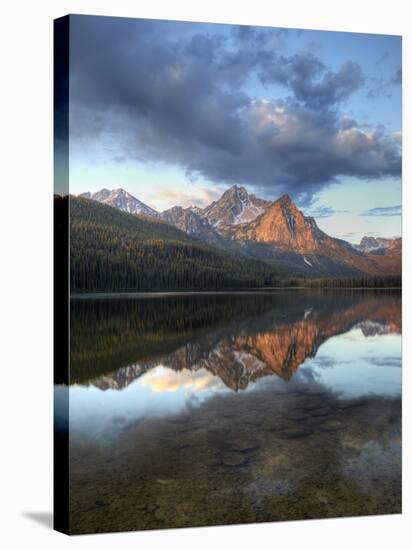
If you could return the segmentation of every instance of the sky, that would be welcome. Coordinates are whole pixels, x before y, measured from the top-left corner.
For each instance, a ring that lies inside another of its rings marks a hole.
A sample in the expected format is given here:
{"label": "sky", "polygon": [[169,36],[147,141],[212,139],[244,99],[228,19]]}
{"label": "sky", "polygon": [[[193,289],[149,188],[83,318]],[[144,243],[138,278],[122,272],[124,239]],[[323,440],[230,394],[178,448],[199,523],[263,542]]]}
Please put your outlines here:
{"label": "sky", "polygon": [[287,192],[305,214],[314,216],[320,227],[330,235],[358,243],[363,235],[388,237],[399,236],[401,231],[401,38],[396,36],[103,17],[70,16],[69,140],[70,154],[70,191],[75,194],[88,191],[123,188],[159,212],[173,206],[208,205],[234,183],[259,196],[273,201]]}

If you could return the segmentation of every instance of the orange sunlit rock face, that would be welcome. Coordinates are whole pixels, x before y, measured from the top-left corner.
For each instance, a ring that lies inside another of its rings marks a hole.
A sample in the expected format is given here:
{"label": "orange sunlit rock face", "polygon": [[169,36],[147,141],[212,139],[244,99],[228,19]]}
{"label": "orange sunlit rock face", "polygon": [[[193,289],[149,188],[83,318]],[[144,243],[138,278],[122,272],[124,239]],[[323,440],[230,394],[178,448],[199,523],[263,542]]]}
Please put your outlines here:
{"label": "orange sunlit rock face", "polygon": [[292,201],[288,195],[284,195],[267,208],[264,213],[251,222],[229,229],[228,233],[233,239],[267,244],[284,251],[308,256],[310,261],[311,255],[328,258],[370,275],[395,275],[401,273],[401,239],[389,240],[384,254],[365,253],[354,248],[346,242],[329,236],[319,229],[314,218],[304,216]]}
{"label": "orange sunlit rock face", "polygon": [[[365,336],[373,336],[377,334],[401,333],[401,311],[399,305],[399,300],[375,296],[360,301],[348,307],[338,307],[335,312],[313,308],[305,309],[300,317],[293,320],[275,318],[266,322],[263,328],[247,331],[236,329],[231,332],[226,331],[209,333],[184,345],[169,353],[119,369],[113,373],[90,382],[103,389],[121,389],[158,365],[162,365],[180,374],[186,370],[208,372],[234,391],[242,390],[263,376],[276,375],[286,381],[290,380],[307,358],[315,357],[320,346],[330,338],[347,332],[357,326]],[[211,378],[207,384],[216,383]],[[202,374],[201,381],[206,380]]]}
{"label": "orange sunlit rock face", "polygon": [[259,217],[256,221],[251,223],[245,234],[246,238],[260,242],[266,242],[298,252],[316,252],[326,239],[329,239],[326,234],[320,231],[313,218],[305,217],[302,213],[291,201],[288,195],[285,195],[270,206],[263,215]]}
{"label": "orange sunlit rock face", "polygon": [[[253,336],[237,338],[237,347],[246,351],[264,363],[273,372],[285,380],[289,380],[307,358],[315,356],[320,345],[331,337],[348,331],[358,324],[366,335],[372,335],[366,331],[380,330],[386,333],[401,333],[401,311],[395,302],[381,303],[377,301],[363,303],[333,316],[321,317],[314,315],[306,319],[294,323],[277,326],[273,331],[257,334]],[[367,319],[371,324],[363,324],[363,319]]]}

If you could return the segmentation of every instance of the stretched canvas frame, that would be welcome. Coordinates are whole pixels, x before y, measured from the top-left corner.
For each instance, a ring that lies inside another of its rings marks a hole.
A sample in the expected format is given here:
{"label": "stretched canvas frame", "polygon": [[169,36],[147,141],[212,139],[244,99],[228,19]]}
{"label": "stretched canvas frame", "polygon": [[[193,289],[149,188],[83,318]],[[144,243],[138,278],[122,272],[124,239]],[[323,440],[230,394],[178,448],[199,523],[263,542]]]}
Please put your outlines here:
{"label": "stretched canvas frame", "polygon": [[[400,114],[401,37],[336,33],[358,61],[330,62],[309,51],[303,56],[286,29],[96,17],[65,16],[54,22],[54,148],[55,162],[54,231],[54,528],[72,534],[401,513],[401,253],[400,220],[401,172],[401,131],[395,114],[389,129],[354,120],[367,102],[390,102]],[[139,174],[132,190],[152,197],[150,205],[123,189],[79,188],[82,170],[86,183],[102,152],[113,147],[110,171],[128,162],[144,164],[144,176],[165,177],[161,167],[168,166],[172,177],[182,177],[175,190],[166,181],[146,183]],[[370,40],[396,46],[376,61],[385,78],[366,76],[359,48]],[[315,203],[320,192],[339,184],[363,204],[365,194],[377,189],[369,208],[336,207],[342,196],[327,195],[333,206]],[[91,143],[96,147],[88,165],[79,151]],[[367,219],[373,234],[349,242],[364,226]],[[327,219],[337,217],[333,236],[326,231]],[[273,33],[285,53],[273,55]],[[202,98],[194,111],[187,103],[198,93]],[[186,192],[193,188],[196,205],[188,205]],[[272,155],[280,167],[271,180]],[[243,71],[260,82],[245,83]],[[356,95],[351,111],[344,106]],[[170,40],[174,48],[165,48],[162,40]]]}

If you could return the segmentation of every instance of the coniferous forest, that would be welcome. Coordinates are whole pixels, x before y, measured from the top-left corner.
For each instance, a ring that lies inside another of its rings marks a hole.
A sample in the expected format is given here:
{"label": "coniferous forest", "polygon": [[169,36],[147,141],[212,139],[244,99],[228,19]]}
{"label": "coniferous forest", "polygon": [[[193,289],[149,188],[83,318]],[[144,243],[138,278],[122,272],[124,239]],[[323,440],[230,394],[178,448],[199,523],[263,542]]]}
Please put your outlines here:
{"label": "coniferous forest", "polygon": [[67,215],[67,201],[69,201],[70,235],[70,287],[72,293],[97,292],[221,290],[279,287],[340,288],[364,288],[401,287],[401,276],[385,276],[373,277],[363,276],[323,278],[295,276],[291,273],[258,260],[223,250],[193,237],[171,225],[156,219],[127,213],[89,199],[70,196],[55,198],[54,203],[57,220]]}
{"label": "coniferous forest", "polygon": [[[129,214],[91,200],[70,196],[70,283],[72,292],[156,291],[197,290],[262,287],[276,285],[280,272],[262,262],[232,255],[196,239],[174,227],[162,222]],[[55,207],[59,208],[59,201],[66,201],[66,197],[55,201]]]}

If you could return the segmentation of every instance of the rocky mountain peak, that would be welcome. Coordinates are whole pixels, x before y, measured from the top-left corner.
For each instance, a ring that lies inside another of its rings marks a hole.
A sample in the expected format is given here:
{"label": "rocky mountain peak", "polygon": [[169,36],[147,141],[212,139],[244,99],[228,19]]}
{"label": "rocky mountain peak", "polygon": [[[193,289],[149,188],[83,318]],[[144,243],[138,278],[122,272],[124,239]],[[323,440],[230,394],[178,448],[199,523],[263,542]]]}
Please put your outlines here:
{"label": "rocky mountain peak", "polygon": [[223,194],[222,197],[231,197],[235,199],[244,200],[245,200],[249,197],[247,190],[243,187],[236,184],[227,189]]}
{"label": "rocky mountain peak", "polygon": [[95,200],[98,200],[99,202],[108,198],[112,192],[109,190],[105,188],[103,188],[103,189],[93,194],[94,193],[89,194],[91,199]]}
{"label": "rocky mountain peak", "polygon": [[285,194],[269,206],[264,213],[249,224],[245,224],[240,228],[236,238],[243,238],[259,242],[269,243],[277,247],[291,250],[301,253],[307,252],[313,253],[321,246],[327,237],[318,227],[314,219],[304,216],[302,212],[298,209],[289,196]]}
{"label": "rocky mountain peak", "polygon": [[365,236],[361,239],[360,246],[363,247],[373,246],[378,247],[379,245],[379,244],[376,238],[372,237]]}
{"label": "rocky mountain peak", "polygon": [[390,254],[395,255],[401,255],[401,249],[402,247],[401,238],[392,238],[394,239],[369,236],[364,236],[361,240],[359,245],[352,245],[355,249],[365,254],[382,255],[386,255]]}
{"label": "rocky mountain peak", "polygon": [[121,188],[110,190],[105,188],[95,193],[86,192],[80,195],[81,197],[91,199],[111,206],[123,211],[134,214],[139,214],[157,218],[159,217],[159,213],[145,204],[125,190]]}
{"label": "rocky mountain peak", "polygon": [[287,194],[283,194],[278,200],[279,203],[281,204],[288,205],[293,204],[291,199],[289,195]]}
{"label": "rocky mountain peak", "polygon": [[[185,210],[183,207],[179,206],[175,206],[163,212],[162,215],[166,214],[175,215],[181,215]],[[193,210],[191,209],[187,209],[188,211],[193,212]]]}
{"label": "rocky mountain peak", "polygon": [[160,215],[162,220],[182,230],[191,235],[211,243],[216,243],[219,239],[219,235],[205,217],[201,216],[193,207],[185,208],[179,206],[175,206],[167,210],[166,210]]}
{"label": "rocky mountain peak", "polygon": [[202,211],[202,215],[207,218],[210,224],[218,229],[249,222],[261,215],[271,203],[268,201],[258,198],[251,194],[242,186],[234,185],[226,190],[220,198],[212,203]]}

